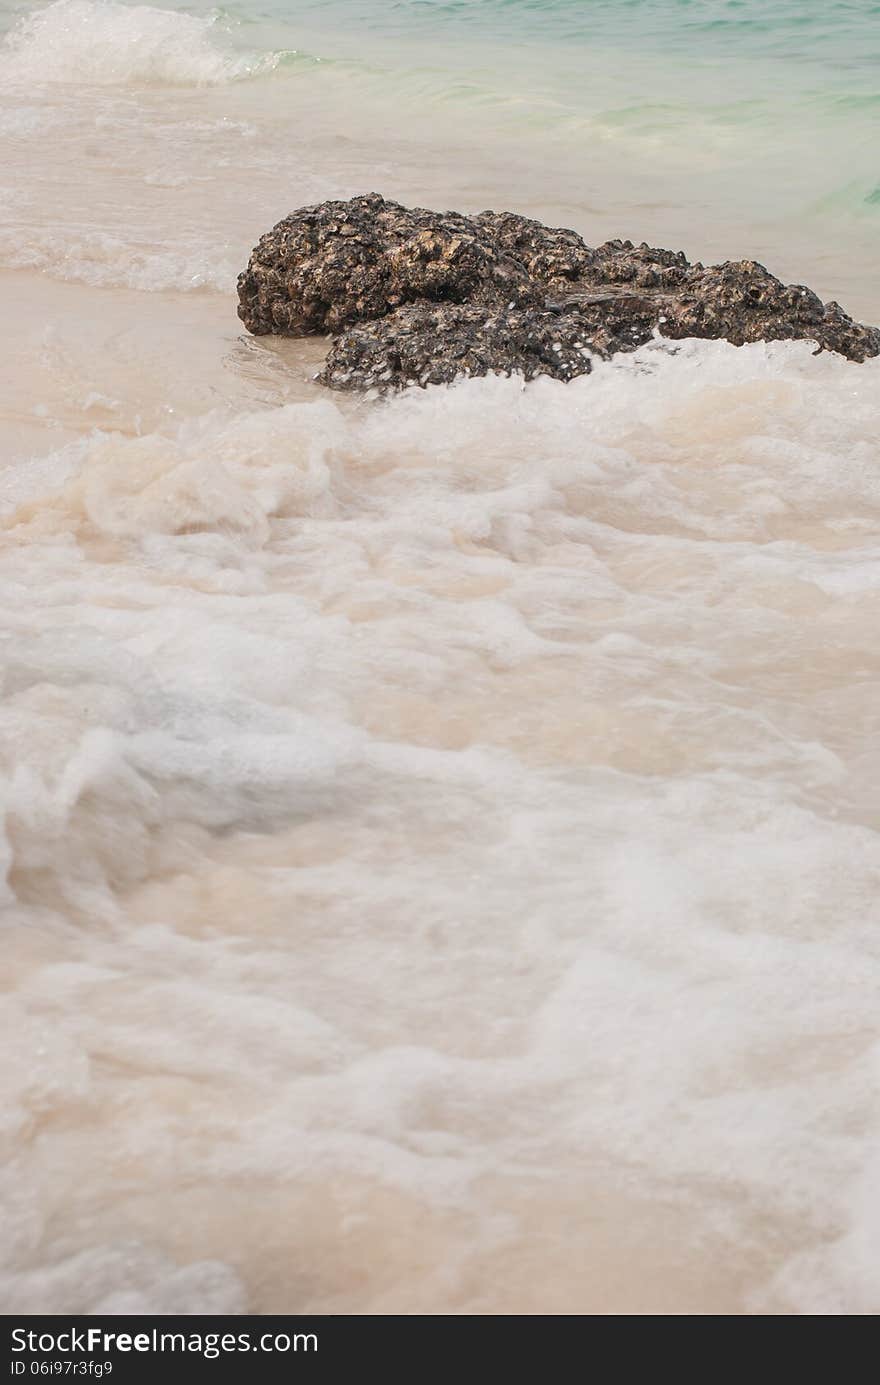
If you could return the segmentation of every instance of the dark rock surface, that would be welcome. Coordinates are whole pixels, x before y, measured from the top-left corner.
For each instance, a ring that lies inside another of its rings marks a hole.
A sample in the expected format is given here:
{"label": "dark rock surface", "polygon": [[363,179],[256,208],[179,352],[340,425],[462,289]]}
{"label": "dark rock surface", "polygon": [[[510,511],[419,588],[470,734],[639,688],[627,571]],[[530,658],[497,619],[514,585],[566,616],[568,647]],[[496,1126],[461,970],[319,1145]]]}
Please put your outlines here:
{"label": "dark rock surface", "polygon": [[880,354],[880,331],[854,322],[836,303],[825,304],[804,286],[785,286],[758,263],[744,260],[707,268],[676,253],[616,240],[592,249],[573,231],[549,228],[519,215],[487,211],[476,216],[407,209],[374,193],[345,202],[328,202],[294,212],[261,238],[239,280],[239,316],[252,334],[336,334],[320,379],[334,388],[361,389],[448,382],[460,375],[521,372],[527,379],[543,373],[566,381],[591,369],[590,356],[633,350],[657,333],[668,338],[725,338],[733,343],[805,338],[857,362]]}

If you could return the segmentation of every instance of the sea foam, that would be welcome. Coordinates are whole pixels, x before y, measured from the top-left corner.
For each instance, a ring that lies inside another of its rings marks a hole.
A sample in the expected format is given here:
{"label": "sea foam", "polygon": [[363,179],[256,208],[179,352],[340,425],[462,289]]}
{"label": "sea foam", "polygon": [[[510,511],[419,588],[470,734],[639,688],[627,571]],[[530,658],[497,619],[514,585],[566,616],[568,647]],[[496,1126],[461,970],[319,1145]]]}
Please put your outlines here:
{"label": "sea foam", "polygon": [[259,75],[276,67],[278,54],[249,54],[233,52],[216,18],[204,18],[150,6],[117,4],[112,0],[57,0],[52,4],[23,17],[7,38],[2,61],[4,73],[10,80],[32,83],[68,83],[102,85],[146,84],[211,85]]}
{"label": "sea foam", "polygon": [[361,1312],[642,1311],[873,1312],[880,1300],[868,1229],[876,1225],[878,904],[876,701],[878,367],[812,357],[808,344],[743,347],[702,342],[647,348],[570,385],[490,378],[359,408],[329,398],[247,413],[218,413],[134,439],[103,432],[15,472],[3,517],[5,831],[8,995],[2,1101],[8,1168],[5,1303],[81,1313],[116,1303],[161,1312],[173,1282],[178,1306]]}

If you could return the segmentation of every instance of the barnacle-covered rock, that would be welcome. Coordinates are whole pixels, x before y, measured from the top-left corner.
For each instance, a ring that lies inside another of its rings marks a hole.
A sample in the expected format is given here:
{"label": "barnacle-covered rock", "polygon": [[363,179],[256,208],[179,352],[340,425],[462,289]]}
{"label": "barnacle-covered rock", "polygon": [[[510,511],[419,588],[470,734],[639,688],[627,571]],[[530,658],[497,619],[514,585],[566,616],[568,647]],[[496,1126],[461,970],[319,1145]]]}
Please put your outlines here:
{"label": "barnacle-covered rock", "polygon": [[332,387],[345,389],[386,388],[392,385],[449,383],[458,376],[482,376],[492,372],[508,374],[521,373],[527,380],[544,373],[564,381],[589,372],[591,349],[576,312],[562,314],[548,310],[423,303],[402,308],[389,317],[352,326],[335,339],[319,379]]}
{"label": "barnacle-covered rock", "polygon": [[349,200],[327,202],[293,213],[261,238],[239,280],[239,316],[251,333],[289,335],[336,334],[320,380],[334,388],[361,389],[448,382],[460,375],[521,372],[527,379],[543,373],[565,381],[590,370],[590,357],[634,350],[654,336],[724,338],[737,345],[758,341],[805,338],[857,362],[880,353],[880,331],[853,321],[835,302],[825,304],[805,286],[786,286],[755,261],[730,262],[710,268],[688,262],[684,254],[617,239],[591,249],[574,231],[550,228],[514,213],[487,211],[475,216],[406,208],[375,193]]}
{"label": "barnacle-covered rock", "polygon": [[293,213],[260,239],[239,282],[239,317],[253,334],[300,335],[335,332],[350,323],[372,320],[417,300],[458,303],[469,301],[538,301],[539,295],[522,264],[506,256],[494,236],[476,220],[459,214],[409,210],[374,193],[344,202],[328,202]]}

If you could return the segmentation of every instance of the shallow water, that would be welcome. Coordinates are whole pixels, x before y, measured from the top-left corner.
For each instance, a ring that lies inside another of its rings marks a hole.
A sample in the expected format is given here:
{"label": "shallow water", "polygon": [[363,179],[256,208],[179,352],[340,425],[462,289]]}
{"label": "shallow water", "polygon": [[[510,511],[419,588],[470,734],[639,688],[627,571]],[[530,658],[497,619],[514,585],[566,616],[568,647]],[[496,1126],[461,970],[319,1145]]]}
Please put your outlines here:
{"label": "shallow water", "polygon": [[412,203],[524,209],[597,239],[620,233],[704,256],[753,254],[867,317],[878,316],[872,63],[880,20],[873,5],[299,5],[223,17],[66,0],[27,15],[0,58],[0,135],[4,148],[0,280],[16,346],[0,384],[4,929],[0,1303],[9,1311],[211,1311],[868,1314],[878,1311],[878,691],[880,366],[812,356],[810,345],[655,344],[571,384],[491,379],[371,404],[322,392],[311,380],[323,346],[241,337],[231,287],[255,237],[295,204],[375,188]]}
{"label": "shallow water", "polygon": [[[259,230],[302,202],[377,188],[390,196],[475,210],[508,206],[576,227],[594,242],[616,235],[678,248],[707,261],[749,256],[868,317],[880,317],[876,248],[880,219],[880,98],[875,77],[880,56],[880,12],[874,4],[633,3],[382,3],[346,0],[184,13],[99,0],[58,0],[46,8],[27,7],[0,58],[0,136],[5,140],[0,266],[27,267],[102,286],[229,290]],[[0,0],[8,23],[22,8]]]}

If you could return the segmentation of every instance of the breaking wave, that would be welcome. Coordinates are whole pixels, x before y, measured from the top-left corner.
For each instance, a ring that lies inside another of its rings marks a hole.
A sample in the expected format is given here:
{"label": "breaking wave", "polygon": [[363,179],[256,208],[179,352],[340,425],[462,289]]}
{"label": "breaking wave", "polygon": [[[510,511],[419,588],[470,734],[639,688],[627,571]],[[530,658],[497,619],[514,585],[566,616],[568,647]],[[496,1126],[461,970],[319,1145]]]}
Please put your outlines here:
{"label": "breaking wave", "polygon": [[129,84],[214,85],[260,75],[277,67],[280,54],[251,54],[235,52],[216,17],[197,17],[147,5],[126,6],[110,0],[59,0],[24,17],[7,37],[2,65],[7,78],[30,83],[85,83],[110,86]]}
{"label": "breaking wave", "polygon": [[650,1311],[876,1311],[877,997],[877,604],[880,591],[877,362],[858,368],[795,343],[742,348],[704,342],[646,349],[570,385],[491,378],[366,406],[330,399],[202,420],[135,438],[100,433],[14,471],[5,485],[3,757],[10,772],[5,821],[8,998],[1,1108],[12,1146],[4,1301],[19,1311],[87,1312],[114,1304],[161,1312],[173,1285],[178,1308],[384,1312],[583,1311],[584,1304]]}

